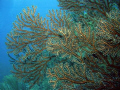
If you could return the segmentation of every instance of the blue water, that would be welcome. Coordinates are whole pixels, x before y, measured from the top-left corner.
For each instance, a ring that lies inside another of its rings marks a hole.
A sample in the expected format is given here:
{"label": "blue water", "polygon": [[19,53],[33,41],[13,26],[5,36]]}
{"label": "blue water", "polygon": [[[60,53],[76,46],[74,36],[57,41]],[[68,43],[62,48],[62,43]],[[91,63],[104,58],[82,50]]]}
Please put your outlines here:
{"label": "blue water", "polygon": [[8,33],[12,30],[12,26],[13,26],[12,24],[16,19],[17,21],[16,16],[19,15],[20,11],[21,13],[24,7],[25,9],[27,6],[31,7],[32,5],[37,6],[37,12],[41,14],[40,15],[43,17],[46,17],[46,14],[48,14],[48,10],[55,9],[60,9],[58,8],[58,4],[57,0],[0,0],[0,81],[2,81],[2,79],[5,75],[9,75],[10,73],[10,69],[11,71],[12,67],[9,61],[9,58],[7,54],[7,49],[5,44],[6,40],[7,33]]}

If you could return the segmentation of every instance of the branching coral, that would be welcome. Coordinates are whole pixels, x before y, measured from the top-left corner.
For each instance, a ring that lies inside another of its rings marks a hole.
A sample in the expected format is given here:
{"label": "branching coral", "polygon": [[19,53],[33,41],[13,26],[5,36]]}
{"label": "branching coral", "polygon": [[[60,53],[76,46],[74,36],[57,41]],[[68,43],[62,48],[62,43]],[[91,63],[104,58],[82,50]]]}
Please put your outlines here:
{"label": "branching coral", "polygon": [[[30,85],[30,88],[36,84],[40,83],[40,81],[43,81],[46,74],[50,79],[50,83],[53,83],[54,88],[74,90],[82,88],[85,89],[105,89],[109,87],[108,89],[118,88],[120,84],[120,60],[119,55],[120,47],[120,26],[119,28],[120,22],[119,17],[120,17],[119,13],[114,11],[110,11],[110,0],[104,1],[106,0],[87,0],[82,3],[78,0],[75,1],[71,0],[59,0],[61,6],[68,10],[80,12],[81,8],[89,10],[88,7],[96,12],[96,10],[104,16],[97,20],[91,20],[96,22],[96,30],[91,30],[91,25],[85,24],[84,25],[79,22],[75,22],[73,17],[68,13],[64,11],[60,10],[56,10],[49,11],[49,20],[44,19],[37,14],[35,14],[37,8],[33,6],[32,9],[28,8],[21,13],[17,18],[18,20],[13,23],[14,27],[12,32],[8,36],[6,44],[8,48],[12,50],[8,53],[14,53],[15,55],[20,54],[16,61],[13,65],[14,71],[11,72],[15,74],[15,76],[23,80]],[[88,6],[92,6],[89,4],[93,4],[93,8]],[[94,15],[89,13],[88,15]],[[87,18],[90,20],[92,19]]]}
{"label": "branching coral", "polygon": [[63,81],[61,82],[65,85],[61,85],[60,88],[66,89],[64,88],[72,87],[72,88],[71,90],[74,88],[75,90],[74,85],[75,84],[80,84],[78,85],[87,84],[98,83],[98,80],[100,83],[102,79],[103,78],[99,76],[101,76],[100,73],[95,74],[94,75],[90,69],[86,68],[86,65],[79,62],[76,63],[76,61],[74,62],[73,60],[74,64],[75,65],[71,66],[67,63],[63,64],[61,64],[53,69],[52,70],[48,69],[48,73],[46,74],[50,75],[47,77],[53,77],[57,78],[52,80],[51,78],[50,82],[53,83],[53,87],[55,87],[58,81]]}
{"label": "branching coral", "polygon": [[[70,35],[72,31],[67,31],[68,29],[72,29],[71,27],[72,23],[70,17],[69,19],[69,15],[64,12],[60,11],[56,11],[57,15],[56,17],[54,10],[52,11],[48,17],[50,17],[50,22],[48,22],[48,21],[39,17],[39,15],[38,13],[35,17],[35,13],[36,7],[33,7],[33,10],[30,10],[28,7],[27,11],[23,10],[23,15],[21,12],[20,17],[17,17],[18,19],[19,20],[14,22],[16,23],[13,23],[14,27],[13,31],[9,34],[8,35],[9,38],[7,38],[8,42],[6,44],[11,51],[9,53],[13,52],[15,55],[18,54],[20,55],[17,61],[16,60],[17,64],[13,64],[15,71],[12,72],[19,78],[23,78],[24,76],[24,81],[30,83],[32,82],[31,87],[36,83],[39,83],[39,80],[42,79],[44,74],[45,74],[46,70],[47,63],[50,61],[49,56],[46,52],[47,52],[46,49],[49,50],[55,51],[55,53],[58,53],[58,49],[60,51],[59,49],[62,49],[62,52],[66,52],[66,54],[73,54],[73,52],[70,51],[72,50],[76,51],[69,46],[69,48],[67,51],[66,45],[62,43],[64,43],[68,42],[67,38],[68,39],[69,37],[72,42],[70,43],[75,43],[73,42],[72,37],[72,36],[70,37]],[[78,58],[80,58],[81,57],[74,53]],[[61,43],[61,45],[60,45],[57,43]],[[50,40],[54,39],[54,41],[53,41]],[[25,50],[25,53],[22,52]],[[57,41],[56,43],[55,41],[56,39]],[[68,34],[69,36],[65,35]],[[70,45],[72,44],[68,44]],[[57,45],[57,49],[56,47]],[[73,35],[74,37],[74,34]]]}
{"label": "branching coral", "polygon": [[89,15],[91,15],[90,12],[92,13],[92,11],[94,15],[99,15],[96,13],[100,13],[105,16],[106,16],[106,12],[110,12],[111,6],[112,8],[113,1],[111,0],[58,0],[59,2],[59,6],[63,8],[62,9],[70,10],[71,11],[80,13],[82,11],[87,10],[88,13],[89,11]]}
{"label": "branching coral", "polygon": [[120,12],[118,11],[112,11],[108,14],[107,14],[109,18],[109,20],[100,20],[99,24],[98,25],[98,31],[99,29],[98,35],[97,33],[99,39],[98,42],[98,47],[100,51],[101,51],[106,55],[108,54],[113,56],[116,57],[114,56],[119,56],[120,48],[120,26],[119,28],[120,24],[120,18],[119,20],[120,15]]}
{"label": "branching coral", "polygon": [[91,27],[95,29],[94,27],[95,27],[98,20],[98,19],[102,18],[106,19],[107,17],[107,13],[108,13],[115,7],[117,8],[117,3],[116,6],[115,6],[115,2],[117,1],[111,0],[58,0],[59,4],[59,7],[60,5],[61,9],[66,10],[70,12],[74,19],[73,21],[77,22],[81,22],[87,25],[91,25]]}

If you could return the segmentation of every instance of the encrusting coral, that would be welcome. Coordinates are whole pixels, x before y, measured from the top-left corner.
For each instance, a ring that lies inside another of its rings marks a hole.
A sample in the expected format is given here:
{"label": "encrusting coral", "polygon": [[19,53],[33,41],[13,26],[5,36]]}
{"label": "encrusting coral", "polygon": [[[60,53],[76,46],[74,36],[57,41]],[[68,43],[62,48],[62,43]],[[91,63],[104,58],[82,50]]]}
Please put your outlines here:
{"label": "encrusting coral", "polygon": [[[55,10],[49,11],[49,20],[43,19],[40,15],[35,13],[37,8],[33,6],[31,10],[28,6],[27,10],[24,9],[22,13],[17,18],[18,20],[13,23],[13,31],[9,34],[7,38],[8,42],[6,42],[7,48],[12,50],[7,53],[14,53],[14,55],[19,55],[13,64],[14,71],[12,71],[16,77],[21,79],[30,85],[30,88],[44,80],[44,77],[48,77],[50,83],[52,83],[53,87],[60,90],[64,90],[66,89],[70,90],[89,89],[95,89],[99,90],[106,89],[114,89],[119,88],[120,84],[120,58],[119,54],[120,50],[120,19],[119,21],[120,15],[119,11],[111,10],[111,9],[109,0],[107,2],[103,2],[106,0],[82,0],[85,2],[80,5],[81,1],[77,0],[59,0],[60,6],[69,11],[80,13],[81,11],[81,6],[84,10],[89,9],[94,10],[99,12],[101,17],[97,20],[95,15],[95,20],[93,20],[93,17],[89,19],[89,22],[92,18],[92,22],[96,25],[90,25],[86,23],[78,20],[82,19],[75,20],[71,13],[61,10]],[[88,7],[92,3],[94,7]],[[79,18],[83,17],[84,21],[85,20],[84,16],[80,16]],[[88,14],[93,15],[93,13],[91,14],[88,11]],[[104,9],[103,6],[107,6]]]}

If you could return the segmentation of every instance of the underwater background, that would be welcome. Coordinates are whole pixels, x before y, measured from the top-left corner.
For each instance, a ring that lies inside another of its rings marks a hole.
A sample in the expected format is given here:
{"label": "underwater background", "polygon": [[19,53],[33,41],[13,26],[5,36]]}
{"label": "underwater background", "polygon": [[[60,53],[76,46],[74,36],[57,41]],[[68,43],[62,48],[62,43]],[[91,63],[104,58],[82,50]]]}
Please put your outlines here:
{"label": "underwater background", "polygon": [[20,11],[21,13],[23,9],[29,7],[33,6],[31,5],[37,6],[37,12],[39,12],[42,17],[46,17],[46,14],[48,14],[48,10],[55,9],[59,9],[57,5],[58,5],[58,4],[57,0],[0,0],[0,82],[2,81],[3,77],[10,74],[10,70],[12,69],[12,66],[9,61],[10,59],[7,54],[7,49],[5,43],[7,41],[6,39],[7,33],[9,33],[12,29],[13,25],[12,23],[16,20],[16,16],[19,15]]}
{"label": "underwater background", "polygon": [[0,90],[113,90],[120,89],[120,0],[0,0],[0,62]]}

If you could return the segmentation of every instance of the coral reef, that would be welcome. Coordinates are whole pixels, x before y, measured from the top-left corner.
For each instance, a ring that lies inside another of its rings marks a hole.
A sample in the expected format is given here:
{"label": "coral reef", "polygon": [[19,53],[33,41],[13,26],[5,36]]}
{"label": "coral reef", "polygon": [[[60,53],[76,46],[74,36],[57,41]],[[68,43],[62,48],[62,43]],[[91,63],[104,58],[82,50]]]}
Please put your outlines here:
{"label": "coral reef", "polygon": [[[13,76],[15,75],[12,74],[8,75],[3,78],[3,82],[0,83],[0,90],[41,90],[41,89],[48,90],[48,88],[43,86],[45,86],[44,84],[46,84],[46,82],[42,83],[41,82],[42,88],[41,86],[36,84],[30,89],[29,88],[28,84],[24,83],[23,81],[18,79],[19,78],[17,78]],[[49,87],[49,89],[50,89],[50,88]]]}
{"label": "coral reef", "polygon": [[44,82],[47,76],[51,85],[52,83],[53,88],[59,90],[80,90],[85,89],[101,90],[106,89],[112,90],[120,87],[120,46],[120,12],[118,7],[115,11],[113,8],[114,1],[110,0],[81,0],[83,1],[77,0],[59,0],[59,5],[63,9],[68,11],[60,10],[55,10],[49,11],[49,20],[43,19],[45,18],[40,17],[40,13],[36,14],[36,7],[33,6],[31,10],[28,6],[27,10],[24,9],[20,16],[17,16],[17,20],[13,24],[13,29],[10,34],[8,34],[6,45],[11,50],[7,53],[12,53],[16,56],[20,56],[15,59],[11,57],[14,70],[12,72],[16,77],[22,79],[24,82],[29,84],[29,88],[32,88],[36,84],[40,84],[40,82]]}
{"label": "coral reef", "polygon": [[12,75],[7,75],[9,76],[5,76],[3,82],[4,83],[0,83],[0,90],[30,90],[28,89],[26,84],[17,80],[17,78]]}

